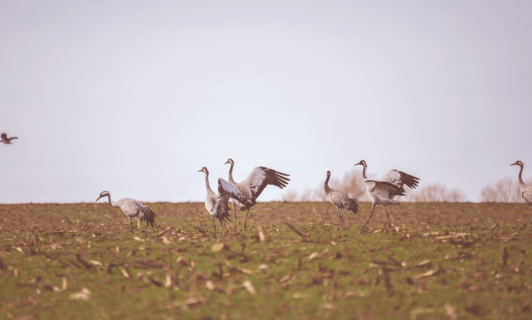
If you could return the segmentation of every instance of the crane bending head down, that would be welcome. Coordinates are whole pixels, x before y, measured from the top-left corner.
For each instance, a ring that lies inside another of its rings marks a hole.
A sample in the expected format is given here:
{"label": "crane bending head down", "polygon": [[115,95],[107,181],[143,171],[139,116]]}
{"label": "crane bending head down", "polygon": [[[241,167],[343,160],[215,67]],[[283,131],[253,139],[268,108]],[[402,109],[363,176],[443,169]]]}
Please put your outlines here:
{"label": "crane bending head down", "polygon": [[114,207],[120,207],[122,211],[128,218],[131,226],[130,231],[133,235],[133,230],[131,218],[136,218],[142,221],[146,221],[146,227],[141,231],[145,233],[149,223],[154,231],[155,217],[155,213],[151,209],[151,208],[145,205],[141,202],[133,199],[127,198],[123,198],[115,202],[112,202],[110,193],[108,191],[104,191],[99,194],[101,195],[95,200],[97,201],[102,198],[107,196],[109,204]]}
{"label": "crane bending head down", "polygon": [[100,193],[100,196],[94,201],[97,201],[102,198],[106,196],[108,196],[110,200],[110,193],[108,191],[104,191]]}

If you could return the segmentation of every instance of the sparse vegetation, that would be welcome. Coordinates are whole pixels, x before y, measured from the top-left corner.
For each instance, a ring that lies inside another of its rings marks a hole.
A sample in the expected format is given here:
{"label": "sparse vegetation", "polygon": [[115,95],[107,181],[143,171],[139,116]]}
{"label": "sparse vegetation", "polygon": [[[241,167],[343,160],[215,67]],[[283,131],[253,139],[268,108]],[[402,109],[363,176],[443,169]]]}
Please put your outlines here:
{"label": "sparse vegetation", "polygon": [[132,237],[127,231],[129,225],[120,211],[105,204],[36,204],[0,205],[0,318],[50,319],[55,318],[92,319],[96,318],[153,319],[276,319],[280,318],[319,319],[424,319],[501,318],[526,319],[532,316],[531,298],[532,232],[530,226],[522,230],[520,225],[531,217],[531,209],[524,204],[484,203],[406,203],[388,208],[395,228],[383,228],[387,221],[383,210],[377,210],[366,231],[360,232],[359,227],[370,211],[370,203],[360,203],[361,216],[345,215],[344,231],[337,230],[337,210],[327,202],[269,202],[258,204],[248,220],[248,231],[213,235],[211,221],[202,203],[152,203],[148,205],[157,213],[158,231],[146,234],[136,233]]}
{"label": "sparse vegetation", "polygon": [[454,189],[448,190],[444,185],[440,184],[429,184],[421,186],[419,189],[412,190],[408,190],[407,195],[403,201],[416,202],[466,202],[466,197],[464,193],[458,189]]}
{"label": "sparse vegetation", "polygon": [[[513,178],[503,178],[493,184],[490,184],[484,187],[481,192],[481,201],[486,202],[501,202],[514,203],[523,202],[521,195],[519,184],[517,179]],[[528,185],[532,185],[532,179],[527,180],[529,181],[525,181]]]}

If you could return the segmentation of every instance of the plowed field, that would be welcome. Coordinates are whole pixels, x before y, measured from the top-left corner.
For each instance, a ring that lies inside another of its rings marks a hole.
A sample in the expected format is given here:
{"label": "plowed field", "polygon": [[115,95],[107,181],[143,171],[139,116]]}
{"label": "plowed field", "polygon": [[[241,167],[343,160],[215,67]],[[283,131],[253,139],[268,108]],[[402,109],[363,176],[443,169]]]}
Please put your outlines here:
{"label": "plowed field", "polygon": [[247,231],[242,230],[245,212],[238,212],[238,227],[235,233],[234,219],[224,227],[224,234],[214,234],[211,220],[202,203],[147,203],[156,213],[157,228],[144,234],[135,227],[135,235],[128,232],[129,222],[120,210],[105,203],[0,205],[0,318],[29,319],[368,319],[460,319],[467,318],[532,319],[532,227],[521,229],[521,225],[532,217],[532,210],[523,204],[429,203],[409,203],[389,208],[393,228],[387,227],[384,209],[379,207],[365,230],[359,229],[370,213],[370,203],[361,204],[360,216],[344,212],[344,230],[338,230],[338,218],[335,207],[329,203],[306,202],[298,203],[267,202],[251,208]]}

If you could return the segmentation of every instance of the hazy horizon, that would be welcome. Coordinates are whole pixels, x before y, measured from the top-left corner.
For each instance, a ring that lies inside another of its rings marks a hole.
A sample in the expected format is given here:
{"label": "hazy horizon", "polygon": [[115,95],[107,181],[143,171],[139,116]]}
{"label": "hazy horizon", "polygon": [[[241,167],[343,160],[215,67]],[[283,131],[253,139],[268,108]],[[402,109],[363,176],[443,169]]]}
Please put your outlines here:
{"label": "hazy horizon", "polygon": [[532,37],[531,2],[523,1],[407,1],[309,2],[289,1],[248,2],[96,1],[88,3],[60,1],[0,1],[0,131],[20,138],[11,145],[0,144],[0,203],[50,203],[92,202],[106,189],[114,200],[127,197],[144,201],[195,202],[205,198],[204,174],[197,171],[206,166],[210,172],[210,185],[215,190],[217,177],[227,178],[229,165],[223,165],[229,157],[235,160],[234,179],[241,182],[255,166],[265,166],[291,175],[290,185],[283,190],[270,186],[262,194],[258,201],[280,200],[284,191],[312,189],[324,181],[328,169],[334,179],[353,169],[353,165],[364,158],[368,164],[368,171],[380,178],[388,169],[398,169],[421,178],[420,186],[435,182],[463,191],[470,202],[479,201],[481,188],[506,176],[516,180],[520,169],[509,165],[518,160],[525,162],[524,179],[532,178],[532,153],[530,147],[532,108]]}

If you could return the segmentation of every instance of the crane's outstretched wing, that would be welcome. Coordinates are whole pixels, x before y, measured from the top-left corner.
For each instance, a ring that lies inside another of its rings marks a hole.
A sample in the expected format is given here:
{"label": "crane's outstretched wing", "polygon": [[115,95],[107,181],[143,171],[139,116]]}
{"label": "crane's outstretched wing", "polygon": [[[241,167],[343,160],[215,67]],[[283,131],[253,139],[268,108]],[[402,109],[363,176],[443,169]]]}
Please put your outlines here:
{"label": "crane's outstretched wing", "polygon": [[236,200],[241,203],[245,205],[252,205],[254,204],[251,199],[249,199],[237,188],[225,180],[219,177],[218,182],[218,191],[220,196],[227,196]]}
{"label": "crane's outstretched wing", "polygon": [[414,189],[419,185],[419,178],[413,176],[397,170],[390,170],[384,175],[384,180],[396,186],[396,190],[389,190],[391,191],[390,195],[395,196],[404,196],[405,194],[404,185],[408,186],[409,188]]}
{"label": "crane's outstretched wing", "polygon": [[419,178],[413,176],[400,171],[394,169],[387,172],[384,177],[383,180],[387,181],[397,186],[401,187],[405,185],[412,189],[416,188],[419,184]]}
{"label": "crane's outstretched wing", "polygon": [[248,186],[252,194],[254,200],[258,198],[267,185],[274,185],[282,189],[288,184],[289,178],[287,178],[290,174],[285,174],[269,168],[263,167],[255,167],[252,171],[240,184],[244,184]]}
{"label": "crane's outstretched wing", "polygon": [[7,141],[11,142],[11,140],[18,139],[18,137],[12,137],[7,139],[9,140]]}

